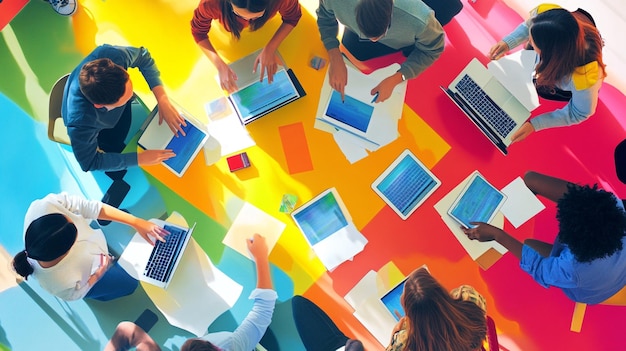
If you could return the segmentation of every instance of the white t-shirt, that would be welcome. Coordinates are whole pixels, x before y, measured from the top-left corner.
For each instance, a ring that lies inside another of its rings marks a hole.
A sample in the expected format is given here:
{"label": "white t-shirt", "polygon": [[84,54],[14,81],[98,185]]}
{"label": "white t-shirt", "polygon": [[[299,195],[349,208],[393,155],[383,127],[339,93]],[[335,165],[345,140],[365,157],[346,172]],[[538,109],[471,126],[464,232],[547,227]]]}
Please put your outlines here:
{"label": "white t-shirt", "polygon": [[24,236],[29,225],[38,218],[46,214],[59,213],[68,217],[75,225],[77,229],[77,239],[65,257],[53,267],[45,268],[41,267],[37,261],[29,258],[28,260],[35,272],[31,275],[36,278],[43,289],[64,300],[76,300],[84,297],[90,288],[87,282],[91,274],[93,262],[99,258],[101,254],[108,254],[107,244],[102,230],[90,228],[90,223],[99,216],[102,206],[102,202],[95,200],[88,200],[82,197],[70,195],[66,193],[50,194],[42,199],[36,200],[31,204],[26,214],[24,222]]}

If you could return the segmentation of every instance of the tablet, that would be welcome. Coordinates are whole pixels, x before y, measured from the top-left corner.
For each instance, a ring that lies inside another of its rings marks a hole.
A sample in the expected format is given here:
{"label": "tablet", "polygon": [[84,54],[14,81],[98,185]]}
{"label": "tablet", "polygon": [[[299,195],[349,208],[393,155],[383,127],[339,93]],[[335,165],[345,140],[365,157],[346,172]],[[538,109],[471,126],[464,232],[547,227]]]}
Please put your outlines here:
{"label": "tablet", "polygon": [[335,188],[331,188],[323,192],[297,209],[292,212],[292,217],[303,234],[311,246],[315,246],[318,243],[329,237],[348,225],[351,220],[348,216],[345,206],[341,200]]}
{"label": "tablet", "polygon": [[410,150],[406,149],[391,164],[372,184],[372,189],[405,221],[442,183]]}
{"label": "tablet", "polygon": [[465,186],[448,211],[448,214],[460,224],[467,228],[474,227],[469,222],[482,222],[489,223],[494,217],[506,200],[506,196],[487,181],[478,171],[474,171]]}
{"label": "tablet", "polygon": [[186,135],[181,135],[175,136],[165,121],[159,124],[158,106],[156,107],[148,118],[149,122],[138,141],[138,145],[146,150],[157,149],[159,150],[170,149],[177,155],[161,163],[179,177],[182,177],[207,140],[209,135],[204,126],[193,116],[178,106],[176,107],[180,114],[185,119],[187,126],[181,126]]}
{"label": "tablet", "polygon": [[403,292],[406,281],[408,277],[406,277],[398,284],[391,289],[380,298],[381,301],[397,321],[406,314],[405,313],[401,301],[401,297]]}
{"label": "tablet", "polygon": [[349,95],[344,95],[343,101],[340,93],[335,90],[333,90],[325,112],[324,119],[333,125],[340,128],[359,135],[364,136],[368,128],[374,111],[374,107]]}

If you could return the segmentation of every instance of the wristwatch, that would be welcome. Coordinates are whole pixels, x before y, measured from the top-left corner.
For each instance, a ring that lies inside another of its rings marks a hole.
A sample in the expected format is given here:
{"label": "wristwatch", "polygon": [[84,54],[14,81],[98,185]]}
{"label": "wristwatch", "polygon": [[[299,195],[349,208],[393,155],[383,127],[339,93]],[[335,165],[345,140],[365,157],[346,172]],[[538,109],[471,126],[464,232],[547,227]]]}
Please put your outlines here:
{"label": "wristwatch", "polygon": [[406,81],[406,76],[399,71],[397,72],[400,73],[401,73],[401,78],[403,82]]}

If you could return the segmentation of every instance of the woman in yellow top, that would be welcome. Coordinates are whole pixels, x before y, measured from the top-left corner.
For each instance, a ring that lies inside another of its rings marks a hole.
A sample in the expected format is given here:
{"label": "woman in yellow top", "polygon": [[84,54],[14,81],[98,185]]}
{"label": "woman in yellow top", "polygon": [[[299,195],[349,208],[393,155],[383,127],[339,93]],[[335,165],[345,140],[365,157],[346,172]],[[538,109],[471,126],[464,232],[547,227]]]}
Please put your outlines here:
{"label": "woman in yellow top", "polygon": [[556,110],[538,115],[527,122],[512,136],[512,142],[521,141],[534,131],[553,127],[566,126],[581,123],[595,113],[599,90],[606,75],[602,55],[603,41],[590,15],[581,9],[571,12],[553,4],[543,4],[531,11],[531,18],[524,22],[490,49],[489,55],[490,59],[497,59],[513,48],[527,41],[538,54],[538,61],[535,68],[536,85],[540,96],[550,99],[569,101],[564,107]]}

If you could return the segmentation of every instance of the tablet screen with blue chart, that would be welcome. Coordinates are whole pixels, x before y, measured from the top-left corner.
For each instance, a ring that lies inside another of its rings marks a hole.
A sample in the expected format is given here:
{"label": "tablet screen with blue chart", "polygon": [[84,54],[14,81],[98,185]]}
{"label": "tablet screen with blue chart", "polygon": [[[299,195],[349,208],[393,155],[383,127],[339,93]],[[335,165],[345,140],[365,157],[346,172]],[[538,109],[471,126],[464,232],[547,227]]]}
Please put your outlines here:
{"label": "tablet screen with blue chart", "polygon": [[313,246],[348,225],[348,221],[332,191],[328,191],[319,197],[307,203],[297,210],[292,213],[293,217],[311,245]]}
{"label": "tablet screen with blue chart", "polygon": [[374,110],[374,107],[355,98],[348,95],[344,95],[344,101],[342,101],[341,94],[335,90],[333,90],[325,115],[331,118],[355,129],[363,133],[366,133]]}
{"label": "tablet screen with blue chart", "polygon": [[401,297],[404,290],[404,286],[406,281],[406,277],[401,283],[397,285],[384,295],[381,299],[382,302],[390,313],[394,316],[395,319],[399,321],[398,315],[402,318],[405,314],[401,301]]}
{"label": "tablet screen with blue chart", "polygon": [[274,76],[271,85],[266,78],[262,81],[257,81],[239,90],[231,95],[232,100],[240,116],[241,120],[245,123],[249,120],[273,110],[298,97],[297,91],[285,70],[280,70]]}
{"label": "tablet screen with blue chart", "polygon": [[497,212],[506,200],[506,196],[492,185],[479,173],[475,172],[470,179],[468,183],[454,203],[448,212],[456,221],[468,228],[474,227],[469,222],[483,222],[487,223],[491,221]]}
{"label": "tablet screen with blue chart", "polygon": [[188,165],[196,155],[199,150],[199,146],[206,139],[206,133],[187,120],[186,126],[182,126],[185,136],[180,135],[177,137],[172,137],[170,141],[164,149],[170,149],[174,152],[176,156],[162,162],[165,164],[178,174],[182,174]]}

